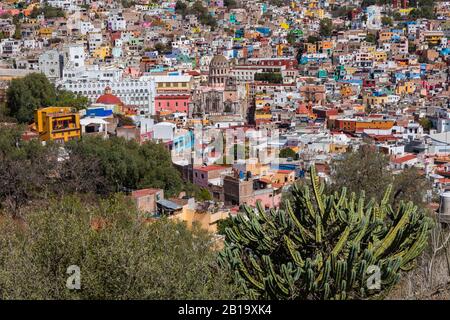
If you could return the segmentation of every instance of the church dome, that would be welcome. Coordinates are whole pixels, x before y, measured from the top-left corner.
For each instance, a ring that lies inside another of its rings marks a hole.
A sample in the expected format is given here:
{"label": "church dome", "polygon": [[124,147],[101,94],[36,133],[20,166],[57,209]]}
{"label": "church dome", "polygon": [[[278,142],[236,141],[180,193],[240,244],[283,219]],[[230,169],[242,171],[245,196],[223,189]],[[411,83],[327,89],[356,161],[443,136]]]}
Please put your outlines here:
{"label": "church dome", "polygon": [[229,75],[230,71],[230,64],[226,57],[222,55],[216,55],[211,61],[209,67],[209,79],[208,81],[210,86],[214,87],[219,86],[224,86],[226,79]]}
{"label": "church dome", "polygon": [[210,64],[210,68],[213,67],[219,68],[228,67],[229,65],[229,63],[226,57],[222,55],[217,55],[211,60]]}
{"label": "church dome", "polygon": [[111,89],[109,86],[105,88],[105,93],[99,97],[98,98],[95,103],[99,103],[111,105],[118,105],[122,106],[123,104],[121,100],[116,96],[112,94],[111,93]]}

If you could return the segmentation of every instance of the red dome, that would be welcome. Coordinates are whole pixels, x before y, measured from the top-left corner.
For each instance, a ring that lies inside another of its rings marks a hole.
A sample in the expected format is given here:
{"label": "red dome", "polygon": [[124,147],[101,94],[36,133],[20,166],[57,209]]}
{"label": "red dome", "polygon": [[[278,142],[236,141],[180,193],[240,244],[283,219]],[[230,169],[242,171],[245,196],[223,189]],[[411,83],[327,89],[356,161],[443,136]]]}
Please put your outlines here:
{"label": "red dome", "polygon": [[123,105],[122,101],[116,96],[112,94],[104,93],[106,94],[101,95],[96,101],[96,103],[108,104],[113,105]]}

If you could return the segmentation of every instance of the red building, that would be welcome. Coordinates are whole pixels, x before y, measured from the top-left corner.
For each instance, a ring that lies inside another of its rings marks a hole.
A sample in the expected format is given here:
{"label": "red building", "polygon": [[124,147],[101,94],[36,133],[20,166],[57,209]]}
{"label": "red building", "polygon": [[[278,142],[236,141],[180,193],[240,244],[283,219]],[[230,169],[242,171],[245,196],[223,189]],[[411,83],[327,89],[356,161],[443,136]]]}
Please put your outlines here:
{"label": "red building", "polygon": [[376,81],[373,79],[364,79],[363,82],[363,88],[375,88],[376,86]]}
{"label": "red building", "polygon": [[317,107],[312,109],[312,112],[316,115],[318,119],[326,119],[330,116],[334,115],[338,115],[338,109],[331,109],[319,107]]}
{"label": "red building", "polygon": [[180,112],[188,112],[188,107],[190,100],[190,95],[186,94],[174,94],[172,95],[159,95],[155,97],[155,111],[157,112],[161,111]]}
{"label": "red building", "polygon": [[354,119],[335,119],[333,122],[333,129],[340,131],[353,132],[357,131],[356,130],[356,120]]}
{"label": "red building", "polygon": [[263,59],[259,61],[258,65],[263,66],[285,66],[287,70],[288,69],[296,68],[298,66],[298,62],[296,59],[284,58],[266,58],[268,59]]}

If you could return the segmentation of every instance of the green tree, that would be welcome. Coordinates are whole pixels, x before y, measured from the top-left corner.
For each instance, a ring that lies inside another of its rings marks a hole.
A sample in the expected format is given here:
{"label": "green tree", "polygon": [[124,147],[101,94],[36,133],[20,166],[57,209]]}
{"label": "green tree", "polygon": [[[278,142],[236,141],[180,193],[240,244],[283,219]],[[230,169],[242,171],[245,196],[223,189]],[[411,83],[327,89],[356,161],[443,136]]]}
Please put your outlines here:
{"label": "green tree", "polygon": [[65,14],[63,9],[51,6],[47,4],[43,4],[45,5],[41,7],[34,7],[31,13],[30,12],[30,17],[34,19],[39,15],[43,14],[46,19],[51,19],[61,17],[65,17]]}
{"label": "green tree", "polygon": [[332,20],[328,18],[325,18],[320,21],[320,25],[319,34],[323,37],[330,37],[332,34],[333,29],[333,25]]}
{"label": "green tree", "polygon": [[321,40],[319,39],[321,38],[319,38],[315,36],[309,35],[307,39],[307,42],[310,43],[316,43]]}
{"label": "green tree", "polygon": [[5,208],[9,210],[13,216],[21,216],[20,208],[33,200],[45,198],[51,190],[52,186],[50,182],[56,175],[56,169],[58,162],[58,147],[50,142],[44,146],[38,141],[34,140],[30,141],[23,141],[21,137],[25,128],[24,126],[0,126],[0,175],[2,178],[0,181],[0,208]]}
{"label": "green tree", "polygon": [[88,107],[90,103],[88,98],[84,96],[73,94],[75,93],[65,90],[57,90],[56,94],[56,98],[55,105],[67,107],[70,107],[78,111],[84,109]]}
{"label": "green tree", "polygon": [[119,114],[117,115],[118,121],[118,126],[131,126],[136,125],[131,117]]}
{"label": "green tree", "polygon": [[[425,197],[427,190],[431,190],[431,186],[425,177],[417,170],[413,168],[405,169],[399,174],[393,174],[389,167],[389,159],[386,155],[371,149],[371,145],[363,145],[357,151],[346,153],[344,160],[336,160],[331,163],[331,178],[332,182],[329,186],[330,190],[334,191],[338,191],[345,187],[351,192],[359,193],[363,189],[368,199],[374,198],[380,202],[383,196],[379,191],[385,189],[391,184],[393,184],[393,189],[390,200],[394,207],[402,200],[407,201],[412,201],[417,205],[423,209],[426,205]],[[403,191],[405,184],[399,182],[404,181],[406,177],[415,183],[409,183],[407,192]]]}
{"label": "green tree", "polygon": [[[403,272],[412,269],[416,258],[426,247],[432,220],[411,203],[399,203],[398,210],[394,210],[388,203],[390,187],[386,191],[381,201],[366,201],[364,192],[348,194],[345,188],[339,193],[326,194],[312,165],[310,173],[311,186],[300,189],[294,185],[293,199],[292,204],[286,204],[287,210],[271,211],[267,212],[259,204],[257,210],[245,206],[245,212],[237,215],[233,220],[233,227],[226,229],[225,249],[220,253],[219,262],[224,269],[235,274],[235,282],[240,285],[243,291],[253,299],[307,299],[320,300],[335,299],[359,299],[377,295],[386,295],[394,285],[398,283]],[[373,267],[380,271],[381,289],[368,288],[369,279],[374,271]]]}
{"label": "green tree", "polygon": [[395,21],[399,21],[403,19],[402,15],[398,12],[394,12],[393,17],[393,18]]}
{"label": "green tree", "polygon": [[182,2],[184,1],[178,0],[176,3],[175,8],[175,12],[178,14],[182,15],[184,17],[186,16],[188,12],[188,8],[186,4],[186,3]]}
{"label": "green tree", "polygon": [[226,229],[228,228],[232,228],[233,226],[233,221],[231,217],[228,217],[228,218],[220,220],[217,223],[217,233],[221,235],[226,235]]}
{"label": "green tree", "polygon": [[391,17],[387,16],[383,16],[381,19],[381,22],[383,26],[392,26],[393,24],[393,19]]}
{"label": "green tree", "polygon": [[375,35],[372,33],[367,33],[366,39],[365,40],[370,43],[375,44],[377,40],[376,35]]}
{"label": "green tree", "polygon": [[135,5],[135,1],[131,0],[121,0],[122,6],[125,8],[130,8],[134,6]]}
{"label": "green tree", "polygon": [[18,40],[20,40],[22,37],[21,28],[21,24],[20,22],[16,22],[15,25],[15,30],[13,35],[13,39]]}
{"label": "green tree", "polygon": [[189,13],[196,15],[198,19],[202,24],[210,26],[214,29],[217,26],[217,22],[215,18],[209,14],[208,9],[204,6],[203,5],[201,1],[196,1],[191,7],[189,11]]}
{"label": "green tree", "polygon": [[282,83],[283,77],[282,79],[282,74],[278,72],[263,72],[261,73],[256,73],[254,77],[255,81],[262,81],[272,83]]}
{"label": "green tree", "polygon": [[[237,299],[235,286],[229,284],[228,275],[219,269],[210,235],[199,229],[188,230],[185,224],[163,219],[150,223],[143,223],[133,205],[121,196],[116,196],[98,203],[89,203],[78,197],[66,197],[61,200],[54,200],[44,206],[30,208],[21,225],[15,220],[4,218],[0,222],[0,299],[194,299]],[[81,275],[81,290],[70,290],[65,286],[68,277],[67,268],[72,265],[79,266]]]}
{"label": "green tree", "polygon": [[295,151],[290,148],[283,148],[285,149],[281,149],[279,155],[280,158],[296,158],[297,154]]}
{"label": "green tree", "polygon": [[429,132],[430,128],[431,130],[433,126],[431,120],[428,118],[425,117],[420,119],[419,118],[419,122],[421,126],[422,126],[424,130]]}
{"label": "green tree", "polygon": [[15,118],[20,122],[24,123],[29,122],[34,119],[34,111],[39,108],[51,106],[64,106],[71,107],[77,110],[85,108],[89,105],[89,100],[85,97],[76,95],[68,91],[62,90],[57,90],[51,82],[41,73],[33,73],[22,78],[12,80],[7,92],[7,108],[11,116]]}
{"label": "green tree", "polygon": [[106,179],[106,186],[104,190],[99,190],[98,192],[108,193],[117,191],[132,190],[143,188],[160,188],[165,190],[165,195],[170,196],[178,195],[184,187],[183,182],[179,173],[172,164],[170,153],[165,148],[162,144],[158,144],[150,141],[140,145],[134,141],[127,141],[122,138],[115,137],[105,140],[100,137],[86,137],[79,141],[72,141],[65,145],[71,154],[92,159],[98,159],[101,170],[101,175]]}
{"label": "green tree", "polygon": [[224,0],[224,6],[225,6],[229,9],[237,8],[237,4],[235,0]]}
{"label": "green tree", "polygon": [[34,117],[34,111],[38,108],[50,106],[55,102],[56,93],[54,87],[43,74],[37,73],[33,73],[19,79],[13,79],[7,91],[7,107],[11,115],[16,118],[19,122],[30,122]]}
{"label": "green tree", "polygon": [[171,52],[172,50],[172,48],[171,43],[165,44],[159,42],[155,44],[154,49],[155,50],[159,52],[161,54],[166,54]]}
{"label": "green tree", "polygon": [[204,188],[200,188],[196,194],[195,196],[196,200],[201,201],[205,201],[212,200],[213,198],[211,194],[208,190]]}

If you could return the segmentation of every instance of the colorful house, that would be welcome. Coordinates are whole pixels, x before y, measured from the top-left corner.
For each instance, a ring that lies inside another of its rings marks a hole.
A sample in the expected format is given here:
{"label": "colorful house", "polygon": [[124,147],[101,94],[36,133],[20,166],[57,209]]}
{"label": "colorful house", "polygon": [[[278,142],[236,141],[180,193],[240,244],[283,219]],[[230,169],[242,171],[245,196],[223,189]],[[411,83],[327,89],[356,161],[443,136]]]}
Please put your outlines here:
{"label": "colorful house", "polygon": [[67,142],[67,141],[80,138],[81,134],[80,115],[76,112],[72,112],[71,108],[67,107],[49,107],[45,108],[42,108],[35,111],[35,118],[36,128],[42,141],[48,141]]}
{"label": "colorful house", "polygon": [[159,95],[155,97],[155,111],[158,112],[162,111],[179,112],[188,112],[188,107],[190,100],[190,95],[186,94],[168,94],[166,95]]}

